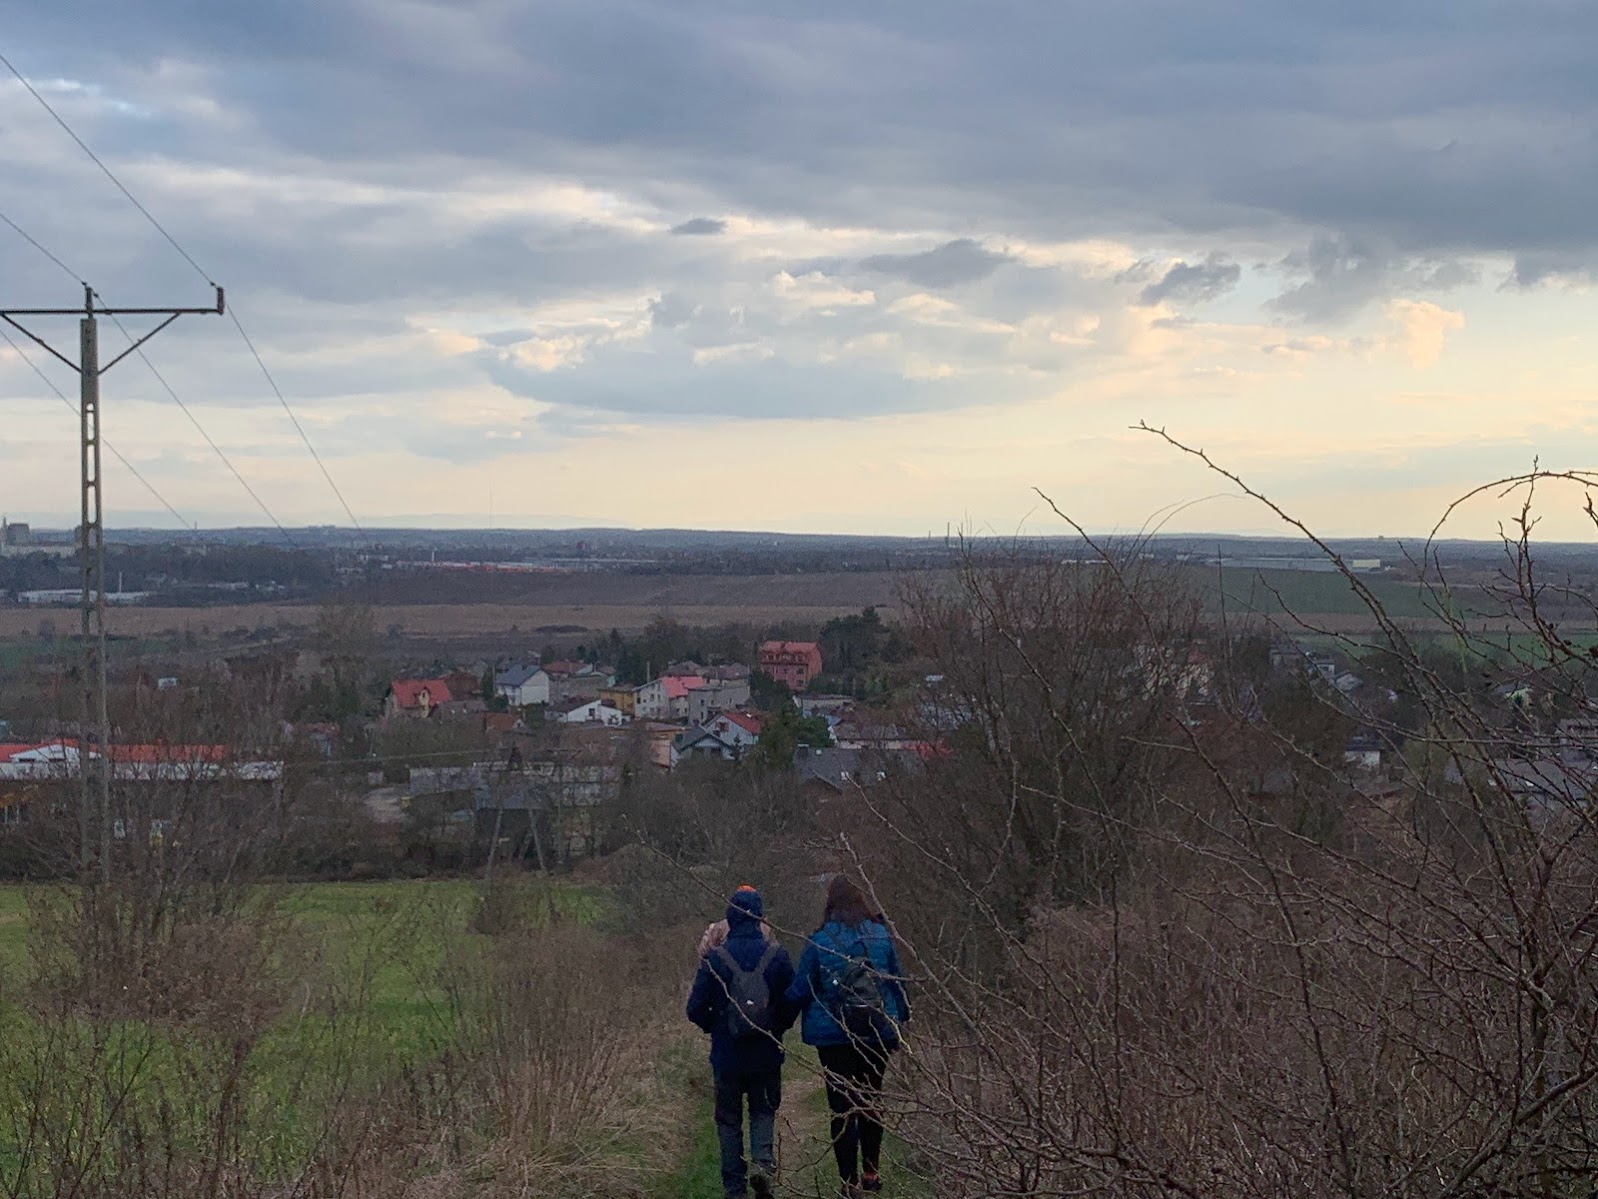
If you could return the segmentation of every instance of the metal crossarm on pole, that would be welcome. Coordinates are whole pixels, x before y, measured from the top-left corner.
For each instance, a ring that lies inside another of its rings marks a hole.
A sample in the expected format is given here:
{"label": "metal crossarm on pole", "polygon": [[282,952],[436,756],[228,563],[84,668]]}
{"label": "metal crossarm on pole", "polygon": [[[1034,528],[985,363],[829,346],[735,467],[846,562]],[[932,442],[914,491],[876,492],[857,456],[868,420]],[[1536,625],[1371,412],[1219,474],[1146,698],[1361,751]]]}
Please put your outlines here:
{"label": "metal crossarm on pole", "polygon": [[[92,877],[98,856],[98,878],[103,883],[110,882],[113,839],[113,813],[110,798],[112,759],[107,693],[103,495],[101,472],[101,376],[183,315],[220,315],[225,312],[224,289],[217,287],[214,307],[156,307],[116,308],[98,304],[95,291],[85,283],[83,307],[68,309],[0,309],[0,317],[80,375],[80,439],[81,519],[78,537],[81,595],[83,721],[78,740],[80,862],[85,879]],[[103,366],[99,361],[98,317],[157,316],[166,318]],[[79,342],[76,362],[16,320],[20,317],[76,317],[79,321]],[[91,747],[87,732],[92,725],[97,738]]]}

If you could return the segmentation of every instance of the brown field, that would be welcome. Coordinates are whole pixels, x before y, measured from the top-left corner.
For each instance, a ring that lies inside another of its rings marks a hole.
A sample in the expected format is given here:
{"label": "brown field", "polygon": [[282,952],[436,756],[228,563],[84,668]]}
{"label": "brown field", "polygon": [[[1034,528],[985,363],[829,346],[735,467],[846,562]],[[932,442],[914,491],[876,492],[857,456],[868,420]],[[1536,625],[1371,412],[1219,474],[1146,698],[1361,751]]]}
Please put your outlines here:
{"label": "brown field", "polygon": [[[872,605],[892,609],[901,577],[887,572],[839,572],[826,574],[741,576],[637,576],[598,574],[549,576],[534,580],[516,579],[516,599],[507,599],[504,578],[485,579],[483,589],[494,597],[475,601],[461,593],[470,583],[457,583],[451,602],[396,602],[398,589],[391,586],[374,598],[379,628],[397,625],[407,636],[443,638],[509,631],[638,631],[660,614],[692,626],[714,627],[730,623],[769,625],[791,623],[815,628],[834,616]],[[205,608],[113,607],[107,613],[108,632],[116,636],[154,636],[173,630],[213,635],[240,628],[307,626],[316,621],[317,604],[217,605]],[[42,620],[49,620],[64,634],[76,626],[73,609],[0,608],[0,639],[34,636]]]}

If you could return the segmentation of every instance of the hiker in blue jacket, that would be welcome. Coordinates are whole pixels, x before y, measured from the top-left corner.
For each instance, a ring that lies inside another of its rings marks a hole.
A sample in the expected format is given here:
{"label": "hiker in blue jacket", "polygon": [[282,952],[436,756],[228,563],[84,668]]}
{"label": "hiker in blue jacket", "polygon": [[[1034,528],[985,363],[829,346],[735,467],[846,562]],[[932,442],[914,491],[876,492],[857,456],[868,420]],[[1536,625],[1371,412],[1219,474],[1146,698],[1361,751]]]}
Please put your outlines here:
{"label": "hiker in blue jacket", "polygon": [[844,1197],[882,1190],[879,1169],[883,1134],[881,1091],[889,1057],[899,1046],[901,1028],[909,1021],[910,1011],[896,947],[882,917],[875,914],[862,889],[840,874],[829,882],[822,925],[809,939],[788,992],[788,1001],[803,1013],[802,1038],[816,1048],[825,1073],[832,1142]]}
{"label": "hiker in blue jacket", "polygon": [[[763,906],[760,894],[748,884],[736,889],[727,907],[727,939],[703,956],[687,1004],[687,1018],[711,1036],[710,1059],[714,1082],[714,1115],[720,1147],[723,1186],[727,1199],[743,1199],[748,1185],[759,1199],[769,1197],[776,1176],[775,1119],[781,1100],[782,1039],[797,1014],[786,998],[794,973],[790,954],[762,928]],[[743,1110],[746,1098],[749,1118],[749,1155],[755,1169],[747,1171],[743,1140]]]}

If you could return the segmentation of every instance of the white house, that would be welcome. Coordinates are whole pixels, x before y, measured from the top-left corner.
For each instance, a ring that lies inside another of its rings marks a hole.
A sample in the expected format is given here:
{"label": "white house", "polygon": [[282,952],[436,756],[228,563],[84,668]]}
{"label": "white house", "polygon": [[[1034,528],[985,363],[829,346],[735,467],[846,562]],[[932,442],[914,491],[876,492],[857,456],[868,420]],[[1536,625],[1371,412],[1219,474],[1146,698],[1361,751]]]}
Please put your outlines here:
{"label": "white house", "polygon": [[673,743],[671,759],[673,767],[684,759],[712,757],[730,761],[739,761],[743,755],[743,750],[728,743],[707,729],[701,728],[685,732]]}
{"label": "white house", "polygon": [[705,730],[719,740],[741,752],[751,749],[758,743],[763,720],[757,716],[736,712],[723,712],[704,726]]}
{"label": "white house", "polygon": [[609,727],[616,727],[630,722],[631,718],[615,706],[597,699],[582,704],[561,715],[559,719],[561,723],[574,724],[599,724]]}
{"label": "white house", "polygon": [[551,676],[539,666],[517,666],[497,675],[495,679],[495,692],[498,697],[504,698],[511,707],[522,707],[538,704],[549,704],[551,697]]}
{"label": "white house", "polygon": [[697,676],[663,676],[639,687],[635,694],[635,715],[641,719],[668,720],[685,720],[688,715],[688,698],[689,692],[703,685],[706,680]]}

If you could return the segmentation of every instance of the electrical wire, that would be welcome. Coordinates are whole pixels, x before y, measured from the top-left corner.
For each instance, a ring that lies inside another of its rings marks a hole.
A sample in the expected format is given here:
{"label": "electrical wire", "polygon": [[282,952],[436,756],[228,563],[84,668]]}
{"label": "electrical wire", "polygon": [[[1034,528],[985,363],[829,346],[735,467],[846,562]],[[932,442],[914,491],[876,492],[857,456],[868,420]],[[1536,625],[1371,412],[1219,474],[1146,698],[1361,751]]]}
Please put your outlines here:
{"label": "electrical wire", "polygon": [[58,257],[23,229],[4,212],[0,210],[0,221],[9,227],[42,254],[77,282],[82,283],[81,277],[69,267]]}
{"label": "electrical wire", "polygon": [[230,306],[227,311],[234,325],[300,437],[330,487],[358,532],[364,533],[364,529],[318,453],[242,324],[234,307]]}
{"label": "electrical wire", "polygon": [[[198,525],[190,524],[148,479],[110,442],[102,439],[106,449],[159,501],[181,526],[187,529],[197,529]],[[79,410],[37,363],[35,363],[5,329],[0,328],[0,336],[41,379],[74,416],[79,415]]]}
{"label": "electrical wire", "polygon": [[[106,163],[98,156],[8,58],[0,51],[0,60],[55,121],[145,218],[212,288],[217,286],[212,277],[121,181]],[[301,439],[336,497],[358,531],[365,533],[352,509],[310,439],[244,327],[235,309],[229,308],[229,314],[233,323]],[[26,238],[65,269],[64,265],[24,232]]]}
{"label": "electrical wire", "polygon": [[[136,352],[158,381],[245,490],[264,512],[292,547],[293,543],[287,531],[191,411],[140,348]],[[66,273],[76,278],[76,274],[57,256],[24,230],[12,219],[0,212],[0,218],[31,245],[57,265]],[[6,340],[69,408],[78,411],[47,375],[23,352],[18,344],[6,333]],[[186,527],[191,527],[160,494],[114,447],[112,452]],[[132,345],[134,338],[114,314],[107,314]],[[92,293],[97,299],[99,293]]]}
{"label": "electrical wire", "polygon": [[[135,352],[169,396],[173,400],[206,442],[292,548],[298,548],[288,531],[211,436],[141,348],[136,348]],[[136,341],[115,314],[106,314],[132,345]]]}
{"label": "electrical wire", "polygon": [[0,51],[0,61],[17,79],[54,120],[99,168],[114,185],[212,288],[217,286],[198,263],[132,193],[83,140],[7,57]]}

